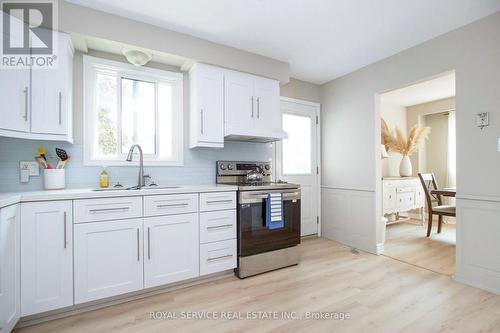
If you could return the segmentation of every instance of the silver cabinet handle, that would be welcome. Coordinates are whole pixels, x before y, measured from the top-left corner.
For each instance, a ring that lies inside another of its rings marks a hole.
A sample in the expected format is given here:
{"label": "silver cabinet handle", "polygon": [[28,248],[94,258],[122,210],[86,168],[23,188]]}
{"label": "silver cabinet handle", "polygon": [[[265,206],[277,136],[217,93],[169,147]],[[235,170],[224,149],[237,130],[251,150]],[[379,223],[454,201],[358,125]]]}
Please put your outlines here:
{"label": "silver cabinet handle", "polygon": [[59,92],[59,125],[61,125],[62,121],[62,92]]}
{"label": "silver cabinet handle", "polygon": [[205,202],[208,204],[226,203],[229,203],[233,201],[234,200],[228,199],[226,200],[213,200]]}
{"label": "silver cabinet handle", "polygon": [[254,115],[254,96],[252,96],[251,99],[251,116],[253,119]]}
{"label": "silver cabinet handle", "polygon": [[230,258],[234,255],[231,254],[227,254],[229,255],[225,255],[211,258],[207,258],[207,262],[211,262],[219,260],[228,259],[226,258]]}
{"label": "silver cabinet handle", "polygon": [[26,120],[24,121],[28,121],[28,103],[29,105],[28,98],[28,93],[29,91],[27,85],[23,91],[25,95],[25,112],[23,118]]}
{"label": "silver cabinet handle", "polygon": [[67,246],[67,213],[65,210],[63,214],[64,218],[64,229],[63,227],[64,233],[64,247],[66,250]]}
{"label": "silver cabinet handle", "polygon": [[214,226],[209,226],[208,225],[207,230],[211,230],[222,229],[229,228],[233,226],[233,224],[226,224],[222,225]]}
{"label": "silver cabinet handle", "polygon": [[257,118],[260,119],[260,97],[258,97],[257,100]]}
{"label": "silver cabinet handle", "polygon": [[178,203],[174,204],[162,204],[155,206],[158,208],[176,207],[183,207],[188,205],[188,203]]}
{"label": "silver cabinet handle", "polygon": [[150,232],[150,228],[149,226],[147,230],[148,244],[148,258],[150,261],[151,257],[151,243]]}
{"label": "silver cabinet handle", "polygon": [[129,207],[119,207],[115,208],[111,208],[93,209],[89,210],[89,212],[93,214],[100,213],[108,213],[120,211],[128,211],[129,209]]}
{"label": "silver cabinet handle", "polygon": [[140,246],[139,242],[140,244],[139,235],[140,231],[138,227],[137,230],[137,261],[140,261]]}
{"label": "silver cabinet handle", "polygon": [[203,109],[201,109],[200,112],[200,128],[201,134],[204,134],[204,118]]}

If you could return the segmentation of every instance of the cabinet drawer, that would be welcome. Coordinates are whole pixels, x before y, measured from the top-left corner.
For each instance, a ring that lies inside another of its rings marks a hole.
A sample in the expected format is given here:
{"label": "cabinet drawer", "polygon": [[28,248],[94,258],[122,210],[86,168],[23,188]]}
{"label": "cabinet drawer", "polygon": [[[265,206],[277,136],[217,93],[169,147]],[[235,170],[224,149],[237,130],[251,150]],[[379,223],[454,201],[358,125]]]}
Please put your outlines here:
{"label": "cabinet drawer", "polygon": [[406,186],[404,187],[399,187],[397,188],[397,192],[400,193],[414,192],[416,191],[415,187]]}
{"label": "cabinet drawer", "polygon": [[99,221],[119,219],[142,217],[142,197],[117,197],[115,198],[83,199],[74,201],[74,222],[77,223]]}
{"label": "cabinet drawer", "polygon": [[184,194],[166,195],[162,195],[148,196],[144,197],[144,216],[155,216],[175,214],[189,213],[193,213],[198,211],[198,194],[194,193],[195,194]]}
{"label": "cabinet drawer", "polygon": [[206,243],[227,240],[236,238],[236,210],[226,210],[222,211],[204,212],[200,213],[200,243]]}
{"label": "cabinet drawer", "polygon": [[222,271],[235,268],[236,266],[236,239],[230,240],[222,241],[200,245],[200,275],[204,275]]}
{"label": "cabinet drawer", "polygon": [[200,211],[209,211],[229,209],[236,209],[236,192],[220,192],[204,193],[200,193]]}

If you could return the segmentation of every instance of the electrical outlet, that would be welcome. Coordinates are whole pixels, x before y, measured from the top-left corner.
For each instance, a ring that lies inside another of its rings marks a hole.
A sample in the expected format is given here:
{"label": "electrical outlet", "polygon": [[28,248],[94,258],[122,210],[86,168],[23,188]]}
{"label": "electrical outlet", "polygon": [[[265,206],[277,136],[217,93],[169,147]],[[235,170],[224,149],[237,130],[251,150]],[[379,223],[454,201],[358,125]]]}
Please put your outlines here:
{"label": "electrical outlet", "polygon": [[20,161],[20,169],[23,170],[29,170],[29,176],[38,176],[40,175],[39,170],[39,166],[37,162],[35,161]]}

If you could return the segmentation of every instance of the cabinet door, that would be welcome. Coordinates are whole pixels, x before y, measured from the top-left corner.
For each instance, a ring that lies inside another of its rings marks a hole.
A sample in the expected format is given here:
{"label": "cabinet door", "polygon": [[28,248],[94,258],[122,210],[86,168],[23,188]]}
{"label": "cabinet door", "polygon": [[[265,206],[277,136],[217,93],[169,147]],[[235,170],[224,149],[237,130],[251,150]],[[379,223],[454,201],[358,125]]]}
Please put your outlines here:
{"label": "cabinet door", "polygon": [[254,86],[255,104],[255,114],[259,129],[262,130],[268,130],[274,132],[282,130],[282,122],[280,104],[280,93],[279,84],[277,81],[261,78],[256,78]]}
{"label": "cabinet door", "polygon": [[29,112],[30,74],[29,69],[7,69],[1,70],[0,81],[0,129],[24,132],[30,132]]}
{"label": "cabinet door", "polygon": [[20,242],[19,205],[13,205],[0,210],[0,332],[10,332],[17,322],[20,316]]}
{"label": "cabinet door", "polygon": [[191,147],[199,146],[212,147],[222,147],[224,143],[224,75],[222,69],[217,68],[201,64],[197,64],[191,73],[190,79],[191,87],[191,117],[193,118],[191,122],[191,131],[194,131],[191,136]]}
{"label": "cabinet door", "polygon": [[75,250],[75,304],[82,303],[138,290],[143,288],[142,219],[129,219],[123,220],[86,223],[76,224],[74,234]]}
{"label": "cabinet door", "polygon": [[240,132],[242,128],[243,130],[254,126],[254,120],[256,116],[254,92],[254,77],[246,74],[229,71],[225,75],[225,114],[226,130],[230,130],[230,134],[225,132],[225,135],[231,134],[231,131],[235,131]]}
{"label": "cabinet door", "polygon": [[156,217],[147,218],[144,220],[145,234],[145,257],[144,270],[145,274],[144,279],[146,288],[174,282],[199,276],[199,262],[198,213],[186,214]]}
{"label": "cabinet door", "polygon": [[63,135],[71,136],[72,90],[72,52],[68,34],[58,33],[58,47],[57,67],[48,69],[33,69],[31,90],[32,106],[31,129],[32,133]]}
{"label": "cabinet door", "polygon": [[396,209],[396,191],[394,187],[392,186],[385,186],[384,184],[383,195],[383,213],[386,214],[393,213]]}
{"label": "cabinet door", "polygon": [[21,208],[21,309],[23,316],[34,314],[73,305],[73,269],[72,218],[72,201],[53,201],[46,202],[22,203]]}

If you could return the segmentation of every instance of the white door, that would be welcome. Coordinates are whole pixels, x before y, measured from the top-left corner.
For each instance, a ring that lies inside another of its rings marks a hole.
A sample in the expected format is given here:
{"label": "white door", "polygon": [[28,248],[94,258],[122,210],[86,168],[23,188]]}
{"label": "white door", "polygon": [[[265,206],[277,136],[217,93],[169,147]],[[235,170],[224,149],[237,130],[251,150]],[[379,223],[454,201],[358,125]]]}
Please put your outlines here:
{"label": "white door", "polygon": [[14,205],[0,209],[0,332],[10,332],[17,322],[20,316],[20,244],[19,205]]}
{"label": "white door", "polygon": [[198,213],[188,214],[154,217],[144,219],[144,275],[144,282],[146,288],[174,282],[196,277],[199,275],[199,240]]}
{"label": "white door", "polygon": [[281,107],[283,123],[283,130],[288,133],[288,139],[276,143],[276,178],[301,185],[301,236],[319,234],[319,211],[320,206],[319,181],[319,104],[282,98],[281,103]]}
{"label": "white door", "polygon": [[238,132],[242,130],[246,130],[250,127],[254,127],[254,120],[256,116],[254,90],[254,80],[253,76],[235,72],[227,72],[225,76],[225,118],[226,126]]}
{"label": "white door", "polygon": [[73,305],[73,258],[72,225],[72,201],[52,201],[50,202],[42,202],[22,203],[21,208],[21,309],[23,316],[34,314]]}
{"label": "white door", "polygon": [[126,219],[124,220],[108,221],[76,224],[74,229],[75,255],[75,304],[77,304],[138,290],[143,288],[143,238],[142,231],[143,219]]}
{"label": "white door", "polygon": [[254,86],[255,102],[254,108],[256,123],[260,131],[267,131],[276,132],[281,130],[281,128],[275,128],[281,125],[281,116],[279,102],[280,104],[279,93],[279,84],[277,81],[261,78],[256,78]]}
{"label": "white door", "polygon": [[224,143],[224,130],[223,126],[224,122],[224,75],[221,69],[202,66],[198,69],[197,76],[197,95],[199,106],[200,119],[199,126],[199,141],[211,143]]}
{"label": "white door", "polygon": [[70,118],[72,109],[70,104],[71,90],[72,84],[71,80],[72,76],[72,53],[71,55],[69,36],[65,34],[59,33],[59,40],[58,63],[57,68],[45,69],[32,69],[31,93],[32,103],[32,116],[31,131],[34,133],[64,135],[68,134],[68,125],[71,120]]}

